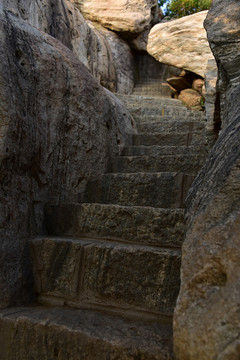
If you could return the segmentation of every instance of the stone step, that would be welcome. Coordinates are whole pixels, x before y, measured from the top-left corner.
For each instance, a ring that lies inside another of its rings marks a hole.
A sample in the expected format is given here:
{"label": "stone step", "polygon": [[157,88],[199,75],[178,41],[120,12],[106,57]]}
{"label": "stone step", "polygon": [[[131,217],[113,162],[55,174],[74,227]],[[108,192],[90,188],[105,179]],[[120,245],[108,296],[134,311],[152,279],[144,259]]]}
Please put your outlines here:
{"label": "stone step", "polygon": [[149,122],[149,123],[165,121],[167,122],[170,121],[175,121],[182,122],[180,121],[199,122],[204,122],[205,124],[205,120],[204,118],[200,118],[194,114],[191,114],[190,111],[184,116],[173,116],[175,115],[164,116],[166,115],[162,116],[161,114],[157,115],[146,115],[146,116],[143,114],[137,115],[139,114],[134,114],[133,117],[137,124],[140,123],[144,123]]}
{"label": "stone step", "polygon": [[141,133],[133,135],[132,136],[132,145],[136,146],[140,145],[151,146],[155,145],[168,146],[188,146],[192,145],[195,146],[199,146],[204,143],[204,139],[203,134],[202,134],[198,132],[185,132],[181,133],[154,133],[150,134],[146,133]]}
{"label": "stone step", "polygon": [[149,246],[162,247],[177,248],[181,247],[184,235],[185,226],[183,209],[167,209],[138,206],[127,206],[98,204],[94,203],[92,204],[74,204],[48,205],[46,208],[46,220],[48,233],[53,236],[66,236],[75,237],[88,236],[97,238],[114,239],[131,244],[140,244]]}
{"label": "stone step", "polygon": [[149,173],[139,172],[137,173],[103,174],[99,180],[89,182],[86,187],[86,190],[83,196],[83,202],[91,203],[114,204],[129,206],[148,206],[160,208],[179,208],[183,207],[186,194],[192,182],[194,177],[190,175],[185,175],[181,173],[171,172],[157,172]]}
{"label": "stone step", "polygon": [[142,156],[136,156],[132,157],[126,156],[116,157],[112,159],[112,173],[135,173],[140,171],[151,172],[171,172],[169,171],[180,172],[186,174],[197,175],[197,174],[203,165],[206,157],[203,155],[177,155],[165,155],[156,157]]}
{"label": "stone step", "polygon": [[161,121],[151,122],[146,122],[138,123],[137,126],[138,132],[143,133],[161,133],[159,132],[166,133],[171,132],[173,133],[192,132],[192,131],[201,133],[203,136],[203,134],[205,130],[205,122],[195,121],[192,122],[188,120],[188,121],[184,120],[180,121],[172,120],[167,121],[163,120],[159,120]]}
{"label": "stone step", "polygon": [[150,360],[172,360],[172,332],[171,325],[165,324],[161,324],[155,320],[150,323],[144,323],[143,319],[131,320],[95,311],[60,308],[36,307],[17,307],[0,310],[0,334],[1,360],[74,360]]}
{"label": "stone step", "polygon": [[207,153],[205,148],[203,145],[197,146],[161,146],[155,145],[151,146],[147,146],[141,145],[143,146],[131,146],[125,147],[122,151],[122,155],[125,156],[153,156],[174,155],[190,155],[201,154],[205,156],[206,156]]}
{"label": "stone step", "polygon": [[146,94],[151,95],[157,97],[164,97],[171,98],[172,96],[172,90],[168,87],[153,87],[147,88],[149,87],[141,87],[143,88],[138,87],[140,88],[136,88],[133,90],[133,94],[138,95],[144,95]]}
{"label": "stone step", "polygon": [[116,312],[126,312],[137,314],[149,314],[151,318],[153,312],[166,320],[171,318],[175,305],[180,283],[180,270],[181,254],[179,250],[155,248],[145,246],[125,244],[105,240],[86,238],[69,238],[44,237],[31,240],[31,249],[33,261],[33,270],[36,290],[39,295],[38,300],[43,304],[90,308],[108,310],[112,309]]}
{"label": "stone step", "polygon": [[161,117],[168,116],[168,117],[172,116],[176,118],[183,118],[187,119],[188,117],[201,120],[203,116],[202,112],[198,111],[186,110],[188,109],[177,106],[175,107],[167,105],[163,105],[158,107],[154,106],[148,106],[150,107],[144,106],[145,107],[131,105],[130,107],[128,104],[127,108],[133,117],[135,116],[142,117],[154,116]]}
{"label": "stone step", "polygon": [[180,100],[174,99],[168,98],[170,99],[164,98],[153,98],[152,96],[144,95],[138,96],[140,95],[128,94],[122,94],[116,93],[116,96],[120,99],[126,104],[132,105],[131,104],[143,106],[147,105],[154,105],[159,106],[163,105],[178,106],[182,108],[186,108],[185,107]]}

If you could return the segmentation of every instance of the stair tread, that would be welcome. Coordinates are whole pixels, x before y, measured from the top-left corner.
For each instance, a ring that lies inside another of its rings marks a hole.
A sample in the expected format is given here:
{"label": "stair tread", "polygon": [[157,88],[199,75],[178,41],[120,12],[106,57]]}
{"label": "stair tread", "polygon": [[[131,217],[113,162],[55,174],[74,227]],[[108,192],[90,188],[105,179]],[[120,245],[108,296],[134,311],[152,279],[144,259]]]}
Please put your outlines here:
{"label": "stair tread", "polygon": [[95,359],[108,360],[118,359],[121,360],[138,360],[140,351],[142,360],[167,360],[172,359],[172,332],[171,325],[166,324],[162,324],[158,322],[144,323],[142,319],[133,321],[127,319],[115,316],[92,310],[86,310],[59,308],[50,308],[37,306],[35,307],[19,307],[0,310],[0,328],[2,329],[0,343],[0,348],[4,349],[8,343],[8,359],[30,359],[53,359],[66,360],[66,358],[80,360],[97,360]]}
{"label": "stair tread", "polygon": [[164,146],[158,145],[141,145],[135,146],[131,145],[133,146],[126,146],[122,151],[122,156],[157,156],[155,157],[166,155],[184,155],[189,154],[189,155],[193,154],[193,155],[197,154],[206,156],[206,150],[204,146],[202,145],[178,146],[168,145]]}

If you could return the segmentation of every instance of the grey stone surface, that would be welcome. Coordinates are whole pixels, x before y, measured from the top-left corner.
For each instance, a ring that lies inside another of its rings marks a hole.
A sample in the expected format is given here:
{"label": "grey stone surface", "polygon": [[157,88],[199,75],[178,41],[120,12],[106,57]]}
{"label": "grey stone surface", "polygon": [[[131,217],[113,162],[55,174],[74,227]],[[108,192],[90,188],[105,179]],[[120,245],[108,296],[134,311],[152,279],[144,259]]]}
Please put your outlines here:
{"label": "grey stone surface", "polygon": [[103,360],[138,360],[140,355],[142,360],[167,360],[172,359],[172,342],[171,338],[172,334],[171,326],[167,325],[161,325],[155,322],[144,324],[141,319],[135,321],[122,319],[115,316],[110,316],[103,313],[91,311],[71,309],[47,308],[42,307],[32,308],[23,307],[21,308],[12,308],[0,311],[0,335],[1,360],[48,360],[52,359],[65,360],[96,360],[97,358]]}
{"label": "grey stone surface", "polygon": [[111,154],[118,154],[119,146],[123,146],[128,140],[127,132],[132,131],[132,121],[129,113],[115,97],[98,85],[87,69],[71,51],[54,38],[41,32],[10,12],[4,12],[1,6],[0,11],[1,54],[0,52],[1,82],[0,92],[1,132],[0,152],[1,166],[1,258],[3,259],[0,278],[0,306],[6,306],[12,303],[26,301],[32,296],[30,263],[26,239],[34,233],[43,231],[43,204],[49,201],[57,202],[75,199],[85,181],[95,178],[105,171]]}
{"label": "grey stone surface", "polygon": [[176,208],[183,207],[186,193],[192,182],[194,177],[190,175],[185,175],[175,172],[159,172],[151,173],[139,172],[137,173],[126,173],[106,174],[96,181],[88,182],[84,199],[84,202],[94,202],[106,204],[115,204],[131,206],[149,206],[161,208]]}
{"label": "grey stone surface", "polygon": [[175,154],[173,155],[164,155],[155,157],[143,156],[128,156],[114,157],[112,161],[112,172],[119,173],[132,173],[141,171],[150,172],[156,171],[157,172],[164,172],[173,171],[180,172],[186,174],[197,175],[204,163],[206,156],[202,155],[179,155]]}
{"label": "grey stone surface", "polygon": [[128,146],[123,148],[122,155],[125,156],[151,156],[172,155],[178,155],[183,154],[187,155],[200,154],[204,154],[206,157],[206,150],[204,146],[205,145],[199,146],[161,146],[157,145],[151,146],[147,146],[141,145],[143,146]]}
{"label": "grey stone surface", "polygon": [[208,37],[219,67],[219,85],[221,100],[221,111],[222,129],[204,167],[197,177],[189,194],[187,202],[187,233],[183,248],[181,279],[181,288],[174,319],[174,333],[176,357],[181,360],[236,359],[240,357],[239,339],[240,329],[239,280],[240,238],[240,186],[240,154],[239,149],[240,135],[239,98],[240,94],[239,77],[239,14],[240,6],[239,1],[214,0],[205,25],[208,32]]}
{"label": "grey stone surface", "polygon": [[174,120],[164,121],[166,120],[160,121],[141,123],[137,124],[137,128],[140,133],[161,133],[159,132],[168,133],[179,133],[192,131],[195,132],[199,132],[199,134],[203,135],[205,128],[205,122],[203,121],[190,121],[186,119],[187,120],[178,121]]}
{"label": "grey stone surface", "polygon": [[[133,88],[133,82],[134,66],[131,52],[129,46],[116,34],[106,29],[96,29],[91,22],[87,22],[74,3],[69,0],[57,1],[59,0],[43,0],[39,1],[33,0],[3,0],[3,5],[4,9],[18,16],[31,25],[39,30],[56,38],[76,54],[79,58],[88,68],[99,83],[112,91],[131,92]],[[122,60],[122,53],[124,53],[124,63]]]}
{"label": "grey stone surface", "polygon": [[148,106],[154,105],[159,106],[159,107],[163,105],[180,106],[180,107],[185,108],[184,107],[180,101],[176,99],[166,98],[155,98],[149,95],[139,95],[129,94],[131,95],[118,94],[117,96],[127,105],[136,104],[144,106],[147,105]]}
{"label": "grey stone surface", "polygon": [[188,131],[190,132],[172,133],[167,132],[165,133],[151,133],[153,134],[144,133],[134,134],[132,137],[132,141],[133,145],[143,145],[150,146],[154,145],[171,146],[185,146],[196,145],[198,146],[202,144],[204,139],[203,132],[199,133],[200,132]]}
{"label": "grey stone surface", "polygon": [[238,110],[238,103],[234,102],[233,99],[238,91],[239,81],[239,59],[240,55],[239,48],[239,21],[238,17],[239,9],[239,2],[236,0],[230,0],[226,10],[226,1],[222,0],[215,1],[212,8],[205,21],[205,26],[207,30],[209,42],[217,62],[219,70],[219,78],[218,85],[221,97],[221,115],[222,127],[226,127],[229,123],[231,118],[237,114]]}
{"label": "grey stone surface", "polygon": [[75,204],[53,205],[48,205],[46,209],[46,217],[48,233],[51,235],[62,236],[89,236],[97,238],[113,239],[132,244],[139,244],[160,247],[171,247],[176,248],[181,246],[183,239],[185,226],[183,213],[183,209],[167,209],[147,207],[125,206],[116,205],[96,204]]}
{"label": "grey stone surface", "polygon": [[101,307],[109,307],[108,311],[111,311],[111,307],[128,311],[148,311],[169,316],[172,314],[179,288],[179,272],[181,256],[179,250],[166,250],[138,245],[122,244],[88,238],[84,239],[58,238],[40,238],[32,241],[32,248],[36,290],[42,297],[38,300],[47,302],[47,297],[52,297],[58,299],[63,299],[68,306],[95,305]]}

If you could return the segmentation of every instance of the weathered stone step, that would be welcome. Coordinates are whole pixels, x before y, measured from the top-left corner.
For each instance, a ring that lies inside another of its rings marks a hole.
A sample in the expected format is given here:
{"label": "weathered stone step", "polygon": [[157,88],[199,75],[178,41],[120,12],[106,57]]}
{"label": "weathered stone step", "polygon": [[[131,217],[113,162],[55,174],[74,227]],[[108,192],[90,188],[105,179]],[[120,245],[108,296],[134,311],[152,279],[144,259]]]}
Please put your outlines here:
{"label": "weathered stone step", "polygon": [[0,338],[1,360],[67,360],[140,360],[169,360],[173,359],[172,352],[172,332],[171,325],[165,324],[161,324],[155,321],[151,323],[145,323],[139,319],[134,321],[94,311],[61,308],[51,308],[37,307],[33,308],[23,307],[17,307],[0,310]]}
{"label": "weathered stone step", "polygon": [[174,155],[188,155],[201,154],[206,156],[206,150],[204,146],[203,145],[197,146],[161,146],[155,145],[151,146],[147,146],[141,145],[143,146],[131,146],[125,147],[122,151],[122,155],[125,156],[153,156]]}
{"label": "weathered stone step", "polygon": [[139,173],[107,174],[102,175],[100,179],[96,181],[92,181],[87,184],[86,190],[84,195],[83,202],[91,203],[114,204],[129,206],[149,206],[161,208],[176,208],[183,207],[186,193],[192,182],[194,177],[190,175],[184,175],[180,173],[170,172],[157,172],[151,173],[137,172]]}
{"label": "weathered stone step", "polygon": [[162,97],[166,96],[167,97],[171,98],[172,94],[172,92],[171,88],[167,85],[160,86],[152,85],[150,86],[143,86],[135,87],[133,91],[133,94],[140,95],[145,95],[145,94]]}
{"label": "weathered stone step", "polygon": [[188,120],[179,121],[175,120],[164,121],[166,120],[159,120],[161,121],[153,122],[146,122],[138,123],[137,126],[139,132],[142,133],[158,133],[162,132],[165,133],[169,132],[176,133],[189,132],[193,131],[196,132],[200,132],[203,136],[205,128],[205,122],[195,121],[192,122]]}
{"label": "weathered stone step", "polygon": [[153,105],[157,106],[164,105],[174,106],[178,106],[185,109],[185,107],[180,100],[168,98],[153,98],[152,96],[144,95],[136,95],[130,94],[132,95],[121,94],[117,93],[116,96],[120,99],[126,104],[130,104],[128,105],[134,104],[140,106],[148,106]]}
{"label": "weathered stone step", "polygon": [[138,123],[144,123],[149,122],[149,123],[165,121],[167,122],[170,121],[176,121],[180,122],[183,121],[188,122],[186,121],[193,122],[201,122],[205,123],[205,119],[200,111],[198,112],[194,112],[188,111],[185,115],[181,116],[177,116],[173,115],[166,116],[164,112],[159,111],[158,115],[146,115],[143,113],[137,114],[139,113],[132,114],[134,119],[138,125]]}
{"label": "weathered stone step", "polygon": [[151,106],[147,107],[147,106],[142,107],[140,106],[128,105],[127,108],[130,112],[133,117],[136,116],[140,117],[153,116],[163,117],[166,116],[174,116],[175,118],[180,117],[178,118],[185,117],[192,117],[196,119],[201,119],[203,115],[202,116],[202,112],[198,111],[193,111],[185,109],[187,108],[182,108],[178,106],[175,107],[167,105],[163,105],[158,107],[154,106],[155,107]]}
{"label": "weathered stone step", "polygon": [[112,172],[117,173],[135,173],[140,171],[151,172],[168,172],[172,171],[177,172],[181,172],[187,174],[196,175],[203,165],[206,157],[203,155],[178,155],[165,155],[156,157],[142,156],[127,157],[127,156],[116,157],[112,159]]}
{"label": "weathered stone step", "polygon": [[141,133],[133,135],[132,136],[132,145],[136,146],[140,145],[151,146],[155,145],[168,146],[186,146],[195,145],[199,146],[199,145],[203,144],[203,134],[202,134],[198,132],[184,132],[182,133],[154,133],[150,134],[146,133]]}
{"label": "weathered stone step", "polygon": [[180,281],[180,269],[181,255],[179,250],[162,249],[144,246],[124,244],[103,240],[87,238],[70,238],[45,237],[32,240],[31,245],[33,261],[33,268],[36,290],[39,295],[39,301],[51,305],[66,305],[70,307],[92,306],[96,309],[112,309],[116,312],[142,313],[147,314],[153,312],[166,319],[172,315],[179,289]]}
{"label": "weathered stone step", "polygon": [[99,237],[107,239],[114,239],[132,244],[139,244],[160,247],[177,248],[181,247],[184,235],[185,226],[183,209],[168,209],[145,207],[98,204],[76,204],[48,205],[46,209],[46,222],[49,235],[58,236],[82,237],[81,236]]}

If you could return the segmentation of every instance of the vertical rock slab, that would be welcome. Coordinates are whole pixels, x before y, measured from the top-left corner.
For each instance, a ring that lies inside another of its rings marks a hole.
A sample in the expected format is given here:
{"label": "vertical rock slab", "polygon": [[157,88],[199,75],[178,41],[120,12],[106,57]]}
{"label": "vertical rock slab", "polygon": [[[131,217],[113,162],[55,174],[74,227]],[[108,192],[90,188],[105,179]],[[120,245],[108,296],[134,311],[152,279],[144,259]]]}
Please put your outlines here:
{"label": "vertical rock slab", "polygon": [[151,23],[155,23],[157,20],[159,15],[158,0],[107,0],[109,1],[101,0],[70,0],[77,5],[86,19],[99,23],[105,27],[118,32],[133,33],[139,33],[146,29]]}
{"label": "vertical rock slab", "polygon": [[[114,68],[115,72],[115,76],[116,92],[121,93],[131,93],[134,87],[134,69],[135,69],[133,56],[130,49],[129,45],[114,32],[104,28],[98,25],[97,29],[92,23],[93,32],[97,33],[98,38],[103,38],[108,45],[110,54],[111,54],[112,58],[111,62]],[[107,60],[103,57],[102,61],[104,62]],[[90,22],[87,23],[91,26]]]}
{"label": "vertical rock slab", "polygon": [[18,16],[39,30],[44,32],[56,38],[75,53],[78,57],[88,68],[101,85],[114,92],[131,93],[133,88],[134,65],[131,53],[128,44],[116,34],[105,31],[105,33],[99,31],[91,23],[86,21],[74,3],[69,0],[43,0],[39,1],[33,0],[3,0],[3,6],[5,10]]}
{"label": "vertical rock slab", "polygon": [[181,282],[181,288],[174,317],[174,337],[176,358],[180,360],[207,360],[211,359],[224,360],[232,359],[236,360],[240,358],[240,304],[239,300],[240,290],[240,153],[239,149],[240,137],[240,86],[239,82],[240,76],[239,60],[240,56],[240,34],[239,21],[240,5],[238,0],[214,0],[205,23],[210,43],[218,64],[219,74],[219,84],[221,100],[222,128],[219,138],[209,155],[208,160],[196,179],[189,194],[187,202],[187,233],[183,248]]}
{"label": "vertical rock slab", "polygon": [[43,207],[48,202],[75,201],[85,182],[96,178],[107,169],[110,154],[118,154],[119,146],[123,146],[128,140],[128,134],[133,131],[131,118],[128,112],[114,96],[100,87],[88,70],[70,50],[59,41],[37,30],[11,11],[5,11],[0,5],[0,155],[1,175],[0,192],[0,255],[1,261],[0,284],[0,307],[27,302],[31,297],[31,267],[27,241],[33,234],[43,233]]}
{"label": "vertical rock slab", "polygon": [[208,60],[213,59],[213,56],[207,40],[206,32],[203,26],[204,19],[205,19],[208,11],[203,11],[201,12],[168,22],[161,23],[156,25],[152,28],[148,37],[147,51],[152,56],[162,63],[185,69],[193,72],[203,77],[205,73],[208,61]]}

